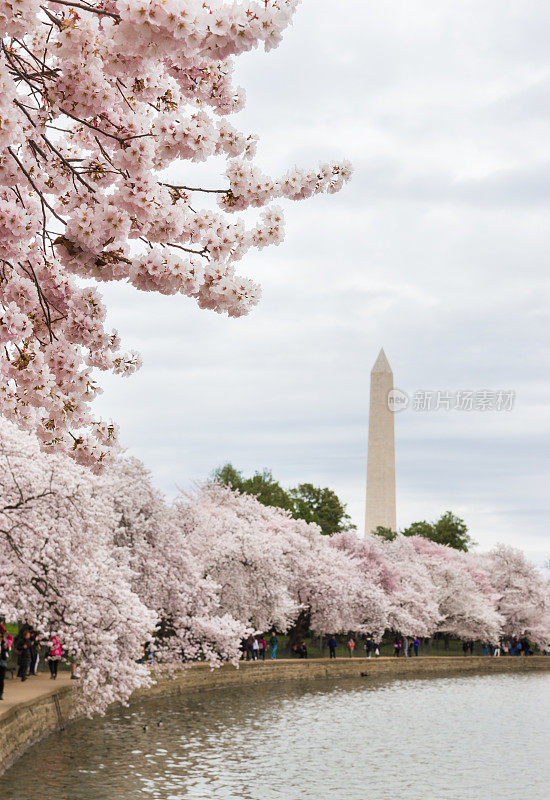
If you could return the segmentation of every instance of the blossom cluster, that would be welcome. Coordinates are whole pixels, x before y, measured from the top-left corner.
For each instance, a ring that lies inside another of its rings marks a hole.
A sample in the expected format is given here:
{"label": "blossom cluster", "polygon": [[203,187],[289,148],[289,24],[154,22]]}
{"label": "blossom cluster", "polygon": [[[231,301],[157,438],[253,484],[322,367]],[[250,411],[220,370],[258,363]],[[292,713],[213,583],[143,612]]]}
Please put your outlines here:
{"label": "blossom cluster", "polygon": [[[97,471],[112,458],[116,443],[116,426],[96,418],[90,404],[99,390],[95,370],[129,374],[141,363],[135,353],[123,354],[117,332],[106,329],[100,297],[85,292],[79,279],[128,282],[139,290],[186,295],[205,308],[234,317],[245,315],[260,300],[260,286],[236,272],[235,264],[251,249],[280,244],[284,234],[283,210],[274,201],[296,200],[339,190],[350,177],[352,168],[345,161],[308,170],[294,168],[281,178],[269,178],[255,163],[257,137],[234,127],[227,116],[243,108],[244,91],[233,85],[234,58],[261,44],[268,50],[278,44],[299,0],[104,0],[100,3],[47,0],[0,0],[0,257],[0,370],[5,378],[0,395],[0,410],[23,427],[37,432],[44,449],[61,451]],[[185,165],[213,158],[225,160],[218,186],[189,186],[170,177],[185,174]],[[262,208],[255,221],[245,223],[238,211]],[[108,427],[110,436],[97,436]]]}

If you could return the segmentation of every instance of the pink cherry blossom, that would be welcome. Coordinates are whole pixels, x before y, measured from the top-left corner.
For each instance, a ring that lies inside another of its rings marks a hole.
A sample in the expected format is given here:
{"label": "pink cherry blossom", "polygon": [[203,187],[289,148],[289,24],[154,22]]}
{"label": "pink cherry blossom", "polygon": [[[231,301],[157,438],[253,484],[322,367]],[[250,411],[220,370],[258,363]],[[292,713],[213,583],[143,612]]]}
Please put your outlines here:
{"label": "pink cherry blossom", "polygon": [[[140,366],[139,356],[121,354],[117,332],[107,331],[100,296],[82,291],[78,278],[129,282],[139,290],[190,296],[203,308],[239,318],[260,301],[260,286],[234,270],[249,249],[281,244],[284,234],[283,211],[272,202],[338,191],[352,175],[348,162],[303,169],[295,167],[281,178],[267,176],[255,162],[256,135],[236,129],[227,118],[244,106],[244,91],[232,84],[235,57],[259,46],[277,47],[299,0],[103,0],[98,4],[65,0],[0,0],[0,25],[3,47],[0,57],[0,275],[0,369],[8,385],[0,391],[0,411],[22,427],[36,431],[44,450],[64,452],[81,464],[100,469],[112,459],[117,440],[115,426],[97,419],[90,405],[100,388],[91,368],[127,375]],[[199,163],[214,157],[226,160],[218,185],[190,186],[171,177],[188,162]],[[247,208],[263,209],[249,227],[237,213]]]}

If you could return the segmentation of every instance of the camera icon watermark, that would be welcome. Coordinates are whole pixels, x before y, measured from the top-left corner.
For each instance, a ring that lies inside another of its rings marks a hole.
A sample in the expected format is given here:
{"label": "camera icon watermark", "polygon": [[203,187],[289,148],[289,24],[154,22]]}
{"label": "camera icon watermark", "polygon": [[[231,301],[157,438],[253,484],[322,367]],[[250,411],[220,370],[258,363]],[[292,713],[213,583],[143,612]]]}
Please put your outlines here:
{"label": "camera icon watermark", "polygon": [[387,406],[392,413],[398,413],[407,409],[420,412],[435,411],[475,411],[479,412],[498,411],[505,411],[510,412],[514,409],[516,394],[514,390],[457,390],[453,391],[443,390],[417,390],[410,395],[406,392],[397,388],[388,391]]}

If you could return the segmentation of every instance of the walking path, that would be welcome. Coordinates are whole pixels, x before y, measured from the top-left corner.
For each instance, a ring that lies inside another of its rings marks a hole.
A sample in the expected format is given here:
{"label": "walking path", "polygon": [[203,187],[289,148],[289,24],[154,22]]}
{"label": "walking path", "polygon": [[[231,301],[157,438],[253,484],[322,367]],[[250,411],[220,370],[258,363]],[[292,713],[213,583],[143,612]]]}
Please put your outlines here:
{"label": "walking path", "polygon": [[[448,668],[468,668],[474,661],[478,667],[516,667],[531,666],[527,662],[533,660],[532,666],[541,661],[541,657],[518,658],[505,656],[495,659],[489,656],[422,656],[414,658],[397,658],[385,655],[375,658],[340,656],[335,659],[323,658],[297,659],[274,659],[268,658],[264,661],[239,661],[241,671],[267,666],[283,668],[291,665],[295,668],[325,664],[329,666],[339,664],[344,668],[357,669],[361,666],[370,670],[385,672],[388,667],[399,669],[403,665],[410,666],[411,673],[415,671],[415,664],[422,669],[421,664],[425,669],[430,663],[434,667],[442,666],[445,661]],[[49,674],[43,673],[30,677],[24,682],[6,677],[4,693],[4,698],[0,703],[0,723],[12,708],[19,705],[26,705],[40,698],[45,698],[57,692],[62,688],[74,685],[70,678],[68,671],[61,671],[55,681],[51,680]],[[203,672],[211,674],[209,666],[205,663],[195,665]],[[550,669],[550,657],[545,657],[540,666]],[[227,664],[223,671],[230,667]],[[385,670],[383,664],[387,665]]]}
{"label": "walking path", "polygon": [[43,673],[29,677],[24,683],[17,679],[6,678],[4,690],[4,698],[0,703],[0,725],[3,717],[7,715],[12,708],[20,704],[26,704],[35,700],[46,697],[57,691],[62,687],[67,686],[71,684],[69,673],[62,672],[55,681],[51,680],[49,674]]}

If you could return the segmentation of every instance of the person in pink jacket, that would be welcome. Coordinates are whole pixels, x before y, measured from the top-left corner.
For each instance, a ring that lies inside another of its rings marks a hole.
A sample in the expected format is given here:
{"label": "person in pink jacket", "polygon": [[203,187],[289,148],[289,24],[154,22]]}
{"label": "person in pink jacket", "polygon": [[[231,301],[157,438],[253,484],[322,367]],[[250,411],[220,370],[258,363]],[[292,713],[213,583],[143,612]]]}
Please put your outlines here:
{"label": "person in pink jacket", "polygon": [[50,671],[50,679],[54,680],[57,678],[59,662],[61,661],[62,655],[62,647],[57,637],[51,636],[49,640],[49,652],[47,658]]}

